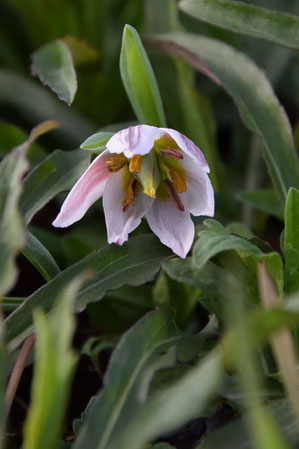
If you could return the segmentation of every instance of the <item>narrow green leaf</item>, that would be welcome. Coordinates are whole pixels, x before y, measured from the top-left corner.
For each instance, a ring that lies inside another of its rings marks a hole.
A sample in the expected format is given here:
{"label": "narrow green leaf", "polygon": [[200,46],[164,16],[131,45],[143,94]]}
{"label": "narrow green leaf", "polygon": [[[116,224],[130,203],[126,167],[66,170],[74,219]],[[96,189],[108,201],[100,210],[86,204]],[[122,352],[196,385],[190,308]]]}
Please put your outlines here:
{"label": "narrow green leaf", "polygon": [[61,100],[66,102],[70,106],[74,99],[77,88],[77,83],[76,74],[73,63],[72,55],[67,45],[60,40],[56,40],[45,45],[32,54],[31,75],[38,76],[41,82],[51,88],[58,96]]}
{"label": "narrow green leaf", "polygon": [[25,231],[18,209],[18,203],[22,188],[22,178],[28,167],[25,155],[25,151],[21,148],[16,148],[9,153],[2,161],[0,165],[0,258],[0,295],[4,295],[12,286],[15,280],[17,272],[14,261],[14,257],[17,252],[23,245],[25,237]]}
{"label": "narrow green leaf", "polygon": [[0,448],[2,449],[5,433],[5,391],[7,379],[6,378],[7,373],[5,368],[6,366],[6,349],[4,343],[4,330],[2,318],[1,301],[0,304]]}
{"label": "narrow green leaf", "polygon": [[4,312],[11,312],[18,308],[18,307],[24,300],[24,298],[12,297],[1,297],[0,300],[1,306]]}
{"label": "narrow green leaf", "polygon": [[58,443],[62,425],[72,373],[75,367],[76,358],[71,349],[74,326],[73,309],[73,303],[81,282],[77,278],[60,294],[53,309],[52,315],[47,319],[46,315],[40,310],[35,312],[34,318],[36,331],[36,352],[33,384],[32,385],[31,402],[24,428],[24,449],[55,449]]}
{"label": "narrow green leaf", "polygon": [[39,306],[47,313],[53,308],[53,300],[64,287],[74,278],[83,272],[91,272],[91,277],[82,287],[77,297],[75,309],[79,311],[83,310],[88,303],[100,300],[106,291],[116,289],[126,284],[133,285],[141,285],[153,279],[162,262],[172,254],[165,246],[161,245],[155,236],[143,234],[132,238],[127,243],[120,247],[116,245],[107,246],[100,250],[92,253],[72,266],[61,272],[52,280],[28,297],[20,307],[6,319],[6,339],[10,349],[15,349],[32,330],[32,310]]}
{"label": "narrow green leaf", "polygon": [[243,192],[239,195],[239,199],[257,209],[267,213],[268,214],[275,216],[280,219],[283,219],[284,214],[283,213],[283,208],[279,198],[274,190],[270,189],[263,189],[259,190],[251,191],[247,192]]}
{"label": "narrow green leaf", "polygon": [[[82,449],[88,447],[92,449],[102,449],[110,447],[117,434],[121,434],[131,421],[136,418],[147,396],[149,383],[156,370],[170,366],[175,362],[174,352],[168,350],[174,345],[180,334],[174,323],[172,311],[160,310],[148,314],[127,333],[122,338],[112,355],[104,390],[92,403],[92,406],[86,415],[73,449]],[[101,422],[101,426],[96,425]]]}
{"label": "narrow green leaf", "polygon": [[157,82],[150,62],[141,42],[140,38],[136,30],[128,24],[124,27],[120,60],[120,69],[123,83],[130,101],[137,117],[140,122],[145,124],[159,126],[166,126],[165,116]]}
{"label": "narrow green leaf", "polygon": [[248,57],[222,42],[204,37],[186,33],[170,33],[151,37],[150,42],[158,45],[168,53],[179,56],[187,61],[192,66],[205,74],[218,84],[224,87],[232,96],[238,107],[245,124],[262,138],[264,154],[270,174],[281,202],[283,205],[289,187],[299,187],[299,168],[294,146],[293,138],[289,121],[284,111],[278,101],[269,82],[262,71]]}
{"label": "narrow green leaf", "polygon": [[290,189],[286,203],[285,218],[284,250],[286,262],[285,267],[285,281],[287,293],[291,294],[299,290],[299,191],[295,189]]}
{"label": "narrow green leaf", "polygon": [[20,205],[21,211],[27,224],[31,221],[32,217],[48,202],[59,193],[69,190],[88,167],[90,159],[90,154],[77,150],[68,152],[59,150],[56,150],[47,157],[42,163],[37,166],[29,173],[24,182],[24,191],[21,198]]}
{"label": "narrow green leaf", "polygon": [[[235,420],[220,428],[210,433],[196,449],[229,449],[233,448],[244,449],[256,449],[250,440],[250,434],[246,424],[246,417],[242,417],[242,418]],[[285,437],[288,443],[293,447],[297,442],[299,437],[294,416],[285,400],[283,400],[274,404],[269,408],[282,433]]]}
{"label": "narrow green leaf", "polygon": [[181,0],[178,7],[183,11],[198,19],[229,30],[243,34],[265,39],[288,47],[298,49],[299,47],[299,18],[290,14],[285,14],[281,11],[277,11],[260,7],[240,1],[218,0]]}
{"label": "narrow green leaf", "polygon": [[85,140],[80,146],[80,148],[84,150],[88,150],[94,152],[100,152],[104,150],[108,141],[114,134],[115,133],[105,132],[99,132],[92,135]]}
{"label": "narrow green leaf", "polygon": [[60,272],[59,268],[56,262],[53,257],[47,249],[35,236],[28,231],[25,246],[22,251],[23,255],[34,265],[44,278],[47,282],[48,281]]}
{"label": "narrow green leaf", "polygon": [[217,233],[209,231],[201,231],[199,239],[195,245],[193,254],[194,258],[195,266],[199,269],[210,259],[221,252],[230,250],[237,249],[248,251],[258,256],[262,254],[261,250],[256,246],[249,242],[249,241],[237,236],[223,233]]}
{"label": "narrow green leaf", "polygon": [[162,389],[152,396],[131,424],[119,435],[115,435],[115,443],[110,445],[107,449],[139,449],[144,446],[146,442],[153,440],[162,434],[174,430],[179,426],[194,418],[199,416],[213,396],[216,396],[222,374],[221,352],[217,350],[212,352],[201,360],[199,364],[192,369],[184,376],[176,382],[162,390]]}

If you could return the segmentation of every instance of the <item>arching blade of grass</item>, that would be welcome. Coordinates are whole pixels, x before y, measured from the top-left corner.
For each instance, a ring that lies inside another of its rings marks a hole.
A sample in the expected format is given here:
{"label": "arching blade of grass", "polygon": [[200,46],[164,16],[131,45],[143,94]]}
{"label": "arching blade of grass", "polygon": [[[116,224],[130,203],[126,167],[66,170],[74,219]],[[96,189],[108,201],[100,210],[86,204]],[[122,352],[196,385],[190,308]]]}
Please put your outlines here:
{"label": "arching blade of grass", "polygon": [[289,121],[284,111],[275,95],[271,86],[264,73],[246,56],[228,45],[216,40],[196,35],[185,33],[168,33],[151,37],[149,42],[157,45],[166,52],[180,57],[187,61],[191,66],[204,73],[221,86],[232,96],[246,125],[262,138],[264,154],[274,185],[280,197],[280,209],[284,203],[288,190],[292,186],[299,187],[299,168]]}
{"label": "arching blade of grass", "polygon": [[239,33],[261,38],[295,49],[299,49],[299,17],[289,14],[285,14],[282,12],[264,8],[243,2],[226,0],[181,0],[178,7],[183,11],[198,19],[223,28]]}

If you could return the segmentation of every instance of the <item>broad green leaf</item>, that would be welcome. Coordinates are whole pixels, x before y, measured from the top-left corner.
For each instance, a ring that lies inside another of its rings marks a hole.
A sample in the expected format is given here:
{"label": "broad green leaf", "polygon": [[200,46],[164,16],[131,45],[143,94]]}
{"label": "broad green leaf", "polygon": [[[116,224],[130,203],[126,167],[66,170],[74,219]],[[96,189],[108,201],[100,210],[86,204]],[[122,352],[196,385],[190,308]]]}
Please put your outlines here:
{"label": "broad green leaf", "polygon": [[212,263],[213,262],[208,262],[199,270],[195,267],[191,257],[187,257],[186,259],[175,258],[168,261],[163,264],[163,267],[168,275],[173,279],[177,281],[186,283],[201,289],[208,298],[201,298],[201,303],[213,314],[222,319],[224,311],[223,306],[226,302],[228,292],[232,289],[241,289],[240,283],[233,277],[231,273],[222,267]]}
{"label": "broad green leaf", "polygon": [[59,150],[56,150],[47,157],[42,163],[37,166],[29,173],[24,182],[24,191],[22,195],[20,205],[21,211],[27,224],[29,223],[34,215],[57,194],[70,189],[89,165],[90,158],[90,154],[77,150],[68,152]]}
{"label": "broad green leaf", "polygon": [[85,140],[80,146],[80,148],[84,150],[88,150],[94,152],[100,152],[104,150],[108,141],[114,134],[115,133],[105,132],[99,132],[92,135]]}
{"label": "broad green leaf", "polygon": [[165,116],[157,82],[150,62],[141,42],[140,38],[136,30],[128,24],[124,27],[120,60],[120,70],[124,86],[130,101],[137,117],[140,122],[145,124],[159,126],[166,126]]}
{"label": "broad green leaf", "polygon": [[[246,417],[242,417],[242,418],[235,420],[216,430],[207,435],[203,442],[196,447],[196,449],[229,449],[233,448],[244,449],[256,449],[250,439],[250,434],[247,426],[246,425]],[[272,414],[282,433],[292,448],[297,442],[299,437],[296,425],[296,421],[294,416],[285,400],[283,400],[273,404],[270,408]]]}
{"label": "broad green leaf", "polygon": [[160,390],[150,398],[138,415],[122,433],[114,436],[115,440],[107,449],[139,449],[145,445],[148,441],[153,440],[162,434],[173,430],[200,415],[210,400],[217,394],[222,374],[221,354],[219,350],[214,350],[205,357],[184,376],[172,385]]}
{"label": "broad green leaf", "polygon": [[38,76],[41,82],[51,88],[58,96],[61,100],[66,102],[70,106],[74,99],[77,88],[77,83],[76,74],[73,63],[72,55],[67,45],[60,40],[56,40],[45,45],[32,54],[31,75]]}
{"label": "broad green leaf", "polygon": [[48,313],[53,308],[53,300],[64,287],[76,276],[87,271],[91,273],[91,277],[82,287],[77,297],[75,308],[77,312],[83,310],[88,303],[100,300],[106,291],[116,289],[126,284],[133,285],[141,285],[153,279],[160,266],[171,254],[170,250],[158,242],[157,238],[152,235],[144,234],[131,238],[129,242],[120,247],[116,245],[107,246],[100,250],[92,253],[72,266],[61,272],[52,280],[28,297],[20,307],[6,319],[6,339],[10,350],[15,349],[32,330],[32,318],[31,311],[38,306]]}
{"label": "broad green leaf", "polygon": [[299,18],[290,14],[285,14],[281,11],[277,11],[260,7],[240,1],[218,0],[182,0],[178,3],[180,9],[198,19],[228,30],[261,38],[292,48],[299,49]]}
{"label": "broad green leaf", "polygon": [[[74,449],[81,449],[87,446],[91,449],[102,449],[110,447],[117,434],[123,433],[126,428],[137,416],[147,396],[149,383],[156,370],[170,366],[175,362],[175,354],[171,349],[180,335],[175,325],[172,312],[165,310],[160,310],[148,314],[123,336],[112,355],[109,366],[104,389],[98,397],[93,401],[92,406],[86,415],[75,444]],[[101,426],[96,424],[101,421]]]}
{"label": "broad green leaf", "polygon": [[279,219],[283,219],[284,214],[283,213],[283,209],[276,192],[271,189],[262,189],[260,190],[251,191],[247,192],[243,192],[239,195],[239,199],[257,209],[267,213],[268,214],[278,217]]}
{"label": "broad green leaf", "polygon": [[73,354],[71,347],[74,328],[74,319],[72,314],[74,307],[74,299],[79,289],[81,281],[76,279],[60,293],[54,307],[51,315],[48,319],[42,310],[34,311],[34,322],[36,330],[36,351],[33,384],[32,382],[31,402],[24,428],[24,449],[56,449],[61,432],[71,378],[75,367],[77,357]]}
{"label": "broad green leaf", "polygon": [[6,367],[6,349],[4,343],[4,330],[2,318],[2,313],[1,300],[0,302],[0,368],[0,425],[0,448],[4,447],[3,446],[3,442],[5,433],[5,394],[6,380],[7,382],[6,375],[7,375],[5,367]]}
{"label": "broad green leaf", "polygon": [[286,203],[285,218],[284,250],[286,262],[285,267],[285,279],[286,289],[289,294],[296,292],[299,288],[299,191],[295,189],[290,189]]}
{"label": "broad green leaf", "polygon": [[159,46],[168,53],[179,56],[187,61],[192,66],[208,76],[219,85],[224,87],[233,98],[238,107],[245,124],[262,138],[264,154],[270,174],[282,204],[284,203],[289,187],[299,187],[299,168],[294,146],[293,138],[289,121],[284,111],[278,101],[269,82],[262,71],[248,57],[222,42],[204,37],[186,33],[170,33],[151,37],[150,42]]}
{"label": "broad green leaf", "polygon": [[53,257],[44,245],[32,234],[28,231],[25,245],[22,251],[23,255],[34,265],[44,278],[47,282],[48,281],[60,272],[59,268]]}
{"label": "broad green leaf", "polygon": [[25,230],[18,209],[18,204],[22,189],[22,178],[28,167],[25,155],[25,151],[21,147],[13,150],[3,159],[0,165],[0,245],[1,249],[0,254],[0,295],[4,295],[12,286],[15,280],[17,273],[16,267],[14,261],[14,257],[17,252],[23,245],[25,238]]}
{"label": "broad green leaf", "polygon": [[196,244],[195,244],[193,256],[195,265],[198,269],[202,268],[207,261],[221,252],[235,249],[248,251],[258,256],[258,255],[262,254],[261,250],[256,246],[249,242],[249,241],[237,236],[223,233],[221,232],[217,233],[209,231],[200,231],[200,237]]}

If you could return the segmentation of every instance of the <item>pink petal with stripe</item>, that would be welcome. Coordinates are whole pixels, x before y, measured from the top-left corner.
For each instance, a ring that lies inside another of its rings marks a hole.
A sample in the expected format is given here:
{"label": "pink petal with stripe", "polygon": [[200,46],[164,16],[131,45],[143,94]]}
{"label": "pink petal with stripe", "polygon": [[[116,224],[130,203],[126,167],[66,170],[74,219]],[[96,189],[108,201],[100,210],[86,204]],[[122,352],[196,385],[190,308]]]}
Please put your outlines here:
{"label": "pink petal with stripe", "polygon": [[199,163],[197,163],[188,156],[185,156],[181,163],[181,164],[185,171],[185,176],[187,184],[187,191],[179,194],[181,200],[186,210],[195,216],[214,216],[214,191],[210,180],[207,174]]}
{"label": "pink petal with stripe", "polygon": [[98,156],[97,156],[88,168],[79,179],[69,193],[64,202],[58,215],[52,224],[56,227],[67,227],[81,219],[85,214],[91,205],[103,195],[105,185],[109,177],[113,175],[108,169],[105,162],[111,157],[110,151],[105,151]]}
{"label": "pink petal with stripe", "polygon": [[170,136],[184,152],[194,160],[201,164],[202,167],[208,174],[210,170],[206,160],[202,152],[199,147],[192,142],[189,138],[177,131],[172,129],[166,128],[159,128]]}
{"label": "pink petal with stripe", "polygon": [[159,238],[162,243],[172,249],[172,251],[182,258],[185,258],[192,245],[194,237],[194,225],[188,211],[181,211],[176,208],[172,201],[168,200],[162,200],[156,199],[153,205],[146,214],[147,221],[151,229]]}
{"label": "pink petal with stripe", "polygon": [[149,153],[152,148],[154,144],[155,139],[159,132],[159,128],[153,126],[145,125],[138,125],[136,126],[131,126],[125,129],[118,132],[113,136],[110,139],[107,143],[106,148],[112,153],[123,153],[127,158],[131,158],[133,156],[137,154],[142,155]]}

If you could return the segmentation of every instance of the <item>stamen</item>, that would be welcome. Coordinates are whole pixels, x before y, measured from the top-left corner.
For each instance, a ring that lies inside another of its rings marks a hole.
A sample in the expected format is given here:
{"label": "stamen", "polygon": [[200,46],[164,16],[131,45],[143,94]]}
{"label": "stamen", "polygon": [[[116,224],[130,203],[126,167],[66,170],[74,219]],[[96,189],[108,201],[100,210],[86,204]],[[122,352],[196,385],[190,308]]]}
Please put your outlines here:
{"label": "stamen", "polygon": [[137,190],[137,180],[132,176],[131,176],[126,192],[125,196],[122,202],[122,211],[125,213],[130,205],[132,204],[136,196]]}
{"label": "stamen", "polygon": [[141,169],[142,161],[142,156],[140,155],[134,155],[131,159],[129,165],[129,171],[135,173],[139,173]]}
{"label": "stamen", "polygon": [[122,168],[124,167],[127,162],[127,161],[126,157],[122,154],[113,154],[110,159],[109,158],[106,162],[107,167],[110,172],[117,172]]}
{"label": "stamen", "polygon": [[187,191],[187,184],[183,173],[179,170],[175,168],[173,168],[169,170],[170,175],[173,182],[174,189],[178,192],[181,193]]}
{"label": "stamen", "polygon": [[174,187],[173,183],[169,180],[165,179],[167,180],[164,181],[166,190],[170,198],[174,203],[174,204],[178,210],[183,212],[185,210],[182,202],[178,195],[178,194]]}
{"label": "stamen", "polygon": [[176,149],[169,146],[170,147],[165,148],[161,148],[160,151],[162,155],[162,156],[167,157],[173,157],[177,159],[183,159],[183,154],[181,150],[180,149]]}

